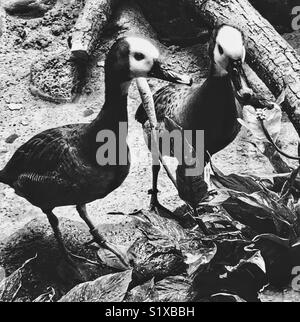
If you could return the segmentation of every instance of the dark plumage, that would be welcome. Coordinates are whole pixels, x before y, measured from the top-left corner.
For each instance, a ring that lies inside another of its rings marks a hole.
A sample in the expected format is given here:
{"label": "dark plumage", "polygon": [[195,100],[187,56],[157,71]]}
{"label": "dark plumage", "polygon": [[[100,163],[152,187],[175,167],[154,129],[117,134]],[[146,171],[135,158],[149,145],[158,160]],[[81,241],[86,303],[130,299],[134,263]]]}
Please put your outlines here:
{"label": "dark plumage", "polygon": [[[204,130],[205,134],[205,150],[211,154],[215,154],[224,148],[233,141],[239,132],[240,127],[237,121],[240,106],[238,100],[243,102],[251,98],[252,92],[247,86],[242,67],[245,56],[244,39],[242,33],[234,27],[224,25],[214,30],[209,47],[209,55],[212,61],[210,73],[208,77],[203,83],[189,87],[171,84],[164,87],[154,94],[155,107],[158,121],[162,129],[173,130],[167,127],[164,119],[167,117],[184,130]],[[153,181],[151,205],[154,207],[160,206],[157,199],[157,177],[161,166],[153,165]],[[144,126],[145,131],[147,131],[147,116],[140,105],[135,118]],[[196,149],[196,145],[192,146]]]}
{"label": "dark plumage", "polygon": [[[220,77],[210,77],[201,85],[195,85],[191,87],[171,84],[164,87],[154,94],[154,98],[158,123],[164,123],[165,116],[173,120],[184,129],[193,130],[205,130],[205,149],[213,154],[221,150],[234,140],[240,129],[240,125],[237,121],[239,107],[236,103],[234,94],[229,76]],[[135,117],[141,124],[145,124],[148,120],[145,110],[140,106]]]}
{"label": "dark plumage", "polygon": [[[126,177],[129,171],[129,166],[107,167],[98,167],[96,161],[96,152],[99,145],[94,144],[92,138],[92,132],[96,132],[102,128],[98,121],[91,124],[75,124],[45,131],[37,135],[18,149],[6,166],[0,173],[0,180],[14,188],[17,194],[25,198],[34,205],[44,210],[49,210],[56,207],[87,203],[104,197],[121,184]],[[106,114],[107,117],[111,112],[108,108],[102,115]],[[126,121],[125,114],[122,119]],[[113,127],[106,127],[112,129]]]}
{"label": "dark plumage", "polygon": [[127,98],[129,83],[135,77],[147,76],[156,77],[157,73],[152,70],[160,71],[158,78],[181,82],[180,75],[170,75],[159,61],[159,52],[151,43],[143,39],[130,37],[118,40],[108,54],[105,67],[106,98],[104,106],[95,120],[89,124],[74,124],[48,130],[38,134],[18,149],[6,166],[0,173],[0,181],[14,188],[16,193],[25,198],[34,205],[42,209],[49,219],[60,247],[69,263],[75,266],[63,243],[58,226],[58,221],[53,212],[53,208],[63,206],[76,205],[80,215],[89,227],[94,238],[100,245],[115,253],[126,266],[126,260],[114,246],[107,243],[96,230],[86,211],[85,205],[98,199],[103,198],[122,184],[129,172],[130,168],[129,159],[126,165],[112,165],[100,166],[96,159],[97,152],[103,143],[96,143],[97,134],[102,130],[108,130],[114,133],[117,140],[115,150],[119,152],[119,144],[126,144],[123,148],[128,150],[127,144],[119,140],[119,122],[128,122],[127,107]]}

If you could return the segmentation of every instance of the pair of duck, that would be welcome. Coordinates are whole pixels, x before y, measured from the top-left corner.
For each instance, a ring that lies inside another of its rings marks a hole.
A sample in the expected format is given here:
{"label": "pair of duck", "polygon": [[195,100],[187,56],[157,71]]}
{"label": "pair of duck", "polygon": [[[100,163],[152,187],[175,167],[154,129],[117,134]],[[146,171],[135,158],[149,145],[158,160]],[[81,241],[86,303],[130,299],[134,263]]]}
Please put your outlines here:
{"label": "pair of duck", "polygon": [[[148,40],[132,37],[119,39],[113,46],[107,56],[105,67],[105,104],[96,119],[91,124],[74,124],[48,130],[37,135],[18,149],[2,171],[0,171],[0,182],[12,187],[17,194],[39,208],[47,215],[60,248],[66,260],[81,278],[83,275],[75,262],[74,257],[65,247],[59,227],[59,222],[52,210],[57,207],[75,205],[80,216],[87,224],[95,241],[101,246],[116,254],[124,264],[128,265],[127,261],[115,245],[109,244],[97,231],[86,210],[86,204],[103,198],[120,186],[129,174],[130,164],[100,166],[96,160],[97,151],[102,143],[96,143],[97,134],[102,130],[111,130],[119,138],[119,122],[128,122],[127,103],[128,88],[133,79],[139,77],[153,77],[182,85],[169,85],[158,92],[155,96],[157,118],[161,123],[167,115],[184,129],[205,130],[205,138],[206,150],[213,154],[221,150],[235,138],[239,130],[237,119],[237,97],[245,101],[251,94],[243,78],[242,65],[245,59],[246,52],[242,33],[236,28],[225,25],[214,31],[209,50],[212,62],[211,71],[203,86],[193,85],[191,79],[175,73],[164,66],[160,59],[159,51]],[[152,206],[159,205],[157,197],[157,178],[160,166],[153,166],[153,185]],[[143,112],[141,106],[137,113],[137,119],[144,125],[147,121],[147,111]],[[117,141],[117,152],[121,143]]]}

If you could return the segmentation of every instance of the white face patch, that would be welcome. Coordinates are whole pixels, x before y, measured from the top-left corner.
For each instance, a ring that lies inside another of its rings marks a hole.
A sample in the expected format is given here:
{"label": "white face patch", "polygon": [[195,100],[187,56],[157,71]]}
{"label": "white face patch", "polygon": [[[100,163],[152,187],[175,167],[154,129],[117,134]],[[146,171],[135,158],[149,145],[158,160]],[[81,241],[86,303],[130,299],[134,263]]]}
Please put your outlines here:
{"label": "white face patch", "polygon": [[153,66],[154,60],[158,59],[160,55],[159,50],[149,41],[145,39],[137,37],[127,37],[126,40],[129,45],[129,61],[131,76],[134,77],[146,77],[151,70]]}
{"label": "white face patch", "polygon": [[246,51],[242,35],[240,31],[230,26],[225,26],[220,29],[216,38],[216,45],[214,51],[214,58],[215,62],[220,69],[226,70],[228,65],[229,59],[236,60],[240,59],[243,63],[245,61]]}

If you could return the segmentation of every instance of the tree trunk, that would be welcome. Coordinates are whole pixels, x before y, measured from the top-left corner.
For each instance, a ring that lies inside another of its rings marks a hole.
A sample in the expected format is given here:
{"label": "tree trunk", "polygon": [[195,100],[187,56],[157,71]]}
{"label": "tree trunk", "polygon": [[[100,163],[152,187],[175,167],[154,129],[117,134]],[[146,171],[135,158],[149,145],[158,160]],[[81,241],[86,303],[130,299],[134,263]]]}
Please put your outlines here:
{"label": "tree trunk", "polygon": [[77,21],[72,34],[71,47],[71,51],[73,55],[77,58],[83,59],[87,59],[93,51],[95,43],[98,39],[99,34],[103,29],[107,23],[111,15],[116,4],[118,4],[119,0],[87,0],[83,9]]}
{"label": "tree trunk", "polygon": [[300,135],[300,61],[299,57],[293,48],[278,34],[270,23],[259,14],[247,0],[185,0],[189,5],[193,7],[196,11],[211,27],[225,23],[238,26],[243,30],[247,40],[247,62],[270,89],[275,96],[278,96],[285,87],[287,90],[287,96],[284,108],[297,131]]}
{"label": "tree trunk", "polygon": [[123,36],[130,35],[134,34],[144,36],[142,37],[148,38],[155,42],[156,45],[161,49],[166,49],[162,44],[158,42],[158,38],[156,33],[151,26],[144,16],[139,5],[132,0],[123,0],[120,6],[116,10],[114,17],[113,23],[118,31],[118,37]]}
{"label": "tree trunk", "polygon": [[291,20],[292,22],[292,11],[293,7],[299,5],[299,0],[248,0],[263,16],[265,18],[274,26],[281,31],[291,31],[292,29]]}

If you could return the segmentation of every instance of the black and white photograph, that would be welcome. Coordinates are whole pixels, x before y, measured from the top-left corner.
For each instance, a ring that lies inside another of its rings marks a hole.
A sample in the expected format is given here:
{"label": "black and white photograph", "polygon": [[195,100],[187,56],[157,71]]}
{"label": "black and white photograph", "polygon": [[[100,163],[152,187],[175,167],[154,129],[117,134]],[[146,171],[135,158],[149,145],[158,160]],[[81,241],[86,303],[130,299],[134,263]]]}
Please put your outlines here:
{"label": "black and white photograph", "polygon": [[28,303],[33,302],[100,302],[98,317],[140,319],[144,318],[201,317],[200,303],[223,302],[300,302],[300,0],[0,0],[0,302]]}

